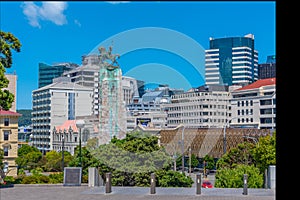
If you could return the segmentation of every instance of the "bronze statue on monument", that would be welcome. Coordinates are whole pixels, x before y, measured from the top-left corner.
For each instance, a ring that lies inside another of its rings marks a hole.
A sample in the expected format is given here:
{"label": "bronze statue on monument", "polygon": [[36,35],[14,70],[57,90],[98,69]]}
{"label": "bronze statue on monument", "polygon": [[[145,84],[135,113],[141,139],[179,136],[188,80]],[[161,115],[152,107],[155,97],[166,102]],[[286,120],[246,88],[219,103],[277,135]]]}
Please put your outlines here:
{"label": "bronze statue on monument", "polygon": [[99,58],[100,56],[100,61],[104,66],[106,68],[109,70],[113,70],[120,67],[117,61],[120,57],[120,55],[118,54],[112,54],[112,46],[110,46],[108,51],[106,51],[105,47],[100,46],[98,49],[100,53]]}

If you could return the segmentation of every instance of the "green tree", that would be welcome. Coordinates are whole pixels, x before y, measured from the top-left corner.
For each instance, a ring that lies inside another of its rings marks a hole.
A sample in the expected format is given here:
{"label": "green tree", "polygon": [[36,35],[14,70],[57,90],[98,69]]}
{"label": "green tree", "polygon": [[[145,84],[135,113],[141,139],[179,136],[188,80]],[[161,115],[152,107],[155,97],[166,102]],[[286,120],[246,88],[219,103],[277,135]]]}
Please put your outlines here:
{"label": "green tree", "polygon": [[16,158],[16,162],[18,166],[19,169],[23,168],[26,169],[33,169],[37,167],[41,166],[40,162],[42,158],[42,153],[35,147],[25,144],[26,145],[22,145],[18,150],[18,157]]}
{"label": "green tree", "polygon": [[[88,175],[88,167],[98,167],[99,165],[98,160],[95,158],[93,156],[89,150],[88,151],[87,147],[82,147],[81,149],[82,173],[84,175]],[[79,151],[79,147],[78,145],[75,149],[74,156],[71,157],[73,158],[69,161],[67,166],[74,167],[78,167],[80,166]]]}
{"label": "green tree", "polygon": [[213,169],[215,166],[215,162],[212,156],[206,155],[205,155],[202,160],[203,160],[203,163],[205,160],[205,168],[208,169]]}
{"label": "green tree", "polygon": [[256,146],[252,152],[255,162],[257,168],[258,167],[262,173],[267,169],[269,165],[276,165],[276,133],[275,131],[272,135],[268,135],[264,137],[261,137],[256,145]]}
{"label": "green tree", "polygon": [[192,153],[191,158],[191,167],[194,168],[198,166],[199,165],[199,161],[194,153],[193,155]]}
{"label": "green tree", "polygon": [[21,46],[21,45],[20,41],[12,34],[13,33],[0,31],[0,41],[1,47],[0,52],[1,50],[0,57],[0,107],[5,110],[9,110],[11,107],[14,100],[14,95],[11,93],[6,89],[3,90],[3,88],[7,88],[9,83],[9,81],[5,76],[6,68],[10,68],[12,65],[12,50],[17,51],[15,52],[20,52]]}
{"label": "green tree", "polygon": [[[191,158],[191,167],[194,168],[198,166],[199,162],[199,161],[194,153],[193,155],[192,153]],[[181,167],[182,165],[182,156],[180,155],[181,156],[177,157],[176,161],[176,165],[177,167]],[[185,159],[185,166],[188,166],[189,162],[190,161]]]}
{"label": "green tree", "polygon": [[93,156],[98,160],[99,172],[105,179],[105,172],[112,172],[112,184],[120,186],[150,186],[150,176],[152,172],[157,173],[157,182],[161,181],[163,186],[190,187],[193,181],[183,174],[178,172],[174,173],[171,169],[172,158],[166,153],[164,148],[158,145],[158,137],[142,132],[132,132],[127,134],[125,138],[121,140],[114,137],[109,144],[100,145],[95,151],[92,151]]}
{"label": "green tree", "polygon": [[3,169],[4,165],[3,161],[4,155],[4,150],[0,148],[0,169]]}
{"label": "green tree", "polygon": [[157,186],[160,187],[191,187],[193,183],[193,181],[190,176],[186,176],[180,172],[176,171],[168,170],[169,171],[163,170],[159,170],[156,172],[157,180]]}
{"label": "green tree", "polygon": [[247,183],[249,188],[261,188],[263,187],[263,183],[264,177],[263,179],[263,174],[260,173],[259,169],[254,166],[255,165],[251,165],[237,164],[234,169],[233,167],[232,169],[228,168],[219,169],[216,174],[216,176],[215,187],[222,188],[242,188],[244,183],[243,181],[244,179],[244,174],[248,174],[248,178]]}
{"label": "green tree", "polygon": [[245,143],[241,143],[235,148],[233,148],[220,158],[216,164],[217,165],[217,169],[224,168],[233,168],[237,165],[242,164],[246,165],[250,165],[254,164],[253,151],[254,147],[255,149],[255,144],[247,142],[243,142]]}
{"label": "green tree", "polygon": [[[242,185],[241,181],[243,173],[248,174],[248,179],[254,182],[250,186],[254,188],[263,186],[264,174],[265,169],[270,165],[276,165],[276,135],[274,132],[273,135],[269,135],[265,136],[259,138],[258,143],[255,144],[247,142],[241,143],[237,147],[232,149],[219,159],[217,163],[216,186],[223,187],[237,187]],[[239,169],[241,171],[236,171]],[[250,188],[249,182],[248,180],[248,182]],[[245,167],[248,166],[249,168]]]}
{"label": "green tree", "polygon": [[[54,150],[47,152],[45,156],[45,164],[43,165],[44,171],[53,172],[61,172],[62,170],[62,152],[58,152]],[[68,163],[71,162],[72,158],[72,156],[68,151],[64,151],[64,166],[68,166]]]}
{"label": "green tree", "polygon": [[98,138],[95,137],[95,138],[88,139],[87,142],[86,148],[90,151],[92,151],[96,149],[99,145],[98,144]]}
{"label": "green tree", "polygon": [[6,175],[3,170],[4,165],[3,161],[4,155],[4,150],[0,148],[0,183],[2,183],[4,178],[5,178]]}

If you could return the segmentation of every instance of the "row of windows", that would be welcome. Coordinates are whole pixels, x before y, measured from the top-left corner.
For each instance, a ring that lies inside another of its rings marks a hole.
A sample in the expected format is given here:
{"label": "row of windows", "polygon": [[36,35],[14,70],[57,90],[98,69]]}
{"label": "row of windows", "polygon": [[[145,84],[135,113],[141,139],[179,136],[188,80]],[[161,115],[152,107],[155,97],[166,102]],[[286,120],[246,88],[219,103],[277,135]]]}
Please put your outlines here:
{"label": "row of windows", "polygon": [[174,111],[193,110],[208,109],[225,109],[228,107],[225,105],[191,105],[187,106],[183,106],[169,107],[169,111]]}
{"label": "row of windows", "polygon": [[175,120],[168,120],[168,124],[182,124],[180,123],[189,124],[193,124],[210,123],[221,123],[223,124],[227,121],[224,119],[179,119]]}
{"label": "row of windows", "polygon": [[243,106],[241,107],[246,106],[253,106],[253,100],[248,100],[250,101],[238,101],[237,104],[238,107]]}
{"label": "row of windows", "polygon": [[240,116],[246,115],[250,115],[251,114],[252,116],[253,112],[253,109],[247,109],[243,110],[238,110],[237,112],[238,116],[242,115]]}
{"label": "row of windows", "polygon": [[[172,113],[168,114],[169,119],[170,118],[174,117],[172,118],[183,117],[194,117],[203,116],[207,116],[207,113],[209,112],[184,112],[182,113]],[[225,112],[210,112],[211,115],[216,116],[225,116]]]}
{"label": "row of windows", "polygon": [[213,94],[206,92],[190,92],[188,93],[187,93],[176,95],[171,96],[172,100],[173,99],[188,98],[202,96],[207,96],[211,95],[216,96],[227,96],[227,93],[223,93]]}

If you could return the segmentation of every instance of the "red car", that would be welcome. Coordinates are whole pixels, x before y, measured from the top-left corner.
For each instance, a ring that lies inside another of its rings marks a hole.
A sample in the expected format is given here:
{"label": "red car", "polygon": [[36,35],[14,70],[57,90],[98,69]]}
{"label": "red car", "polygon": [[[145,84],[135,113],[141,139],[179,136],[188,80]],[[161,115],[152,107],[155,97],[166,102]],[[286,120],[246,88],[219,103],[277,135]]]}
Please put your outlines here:
{"label": "red car", "polygon": [[213,188],[213,184],[209,181],[206,180],[202,182],[202,188]]}

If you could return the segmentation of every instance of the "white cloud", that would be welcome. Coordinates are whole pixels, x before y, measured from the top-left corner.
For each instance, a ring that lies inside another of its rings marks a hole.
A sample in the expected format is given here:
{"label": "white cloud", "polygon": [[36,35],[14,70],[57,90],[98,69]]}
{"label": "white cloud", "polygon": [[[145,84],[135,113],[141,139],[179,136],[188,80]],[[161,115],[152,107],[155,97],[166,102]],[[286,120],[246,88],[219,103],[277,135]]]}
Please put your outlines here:
{"label": "white cloud", "polygon": [[26,2],[22,5],[23,11],[23,12],[28,19],[31,26],[37,27],[41,28],[40,21],[41,20],[50,21],[57,25],[63,25],[67,23],[67,21],[66,17],[63,13],[65,9],[66,10],[67,6],[67,2],[60,2],[50,1],[48,2],[42,2],[42,6],[38,6],[32,2]]}

